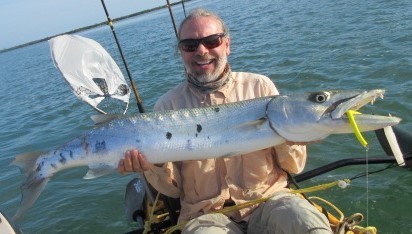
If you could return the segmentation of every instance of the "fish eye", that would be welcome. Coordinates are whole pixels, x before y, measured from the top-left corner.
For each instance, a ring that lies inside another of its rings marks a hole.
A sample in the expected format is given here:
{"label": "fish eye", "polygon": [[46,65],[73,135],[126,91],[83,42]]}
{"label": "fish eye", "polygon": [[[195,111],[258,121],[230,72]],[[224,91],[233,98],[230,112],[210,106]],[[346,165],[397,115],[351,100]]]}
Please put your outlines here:
{"label": "fish eye", "polygon": [[312,101],[318,103],[322,103],[326,102],[328,98],[328,94],[325,92],[321,92],[317,93],[314,93],[308,98]]}

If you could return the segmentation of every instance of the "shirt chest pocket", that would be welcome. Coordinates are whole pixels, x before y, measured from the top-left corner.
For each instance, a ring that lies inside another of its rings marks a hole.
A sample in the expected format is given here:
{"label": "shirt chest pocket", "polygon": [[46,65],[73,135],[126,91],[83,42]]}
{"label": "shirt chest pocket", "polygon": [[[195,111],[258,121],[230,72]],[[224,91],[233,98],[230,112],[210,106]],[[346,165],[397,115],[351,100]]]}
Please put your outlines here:
{"label": "shirt chest pocket", "polygon": [[218,171],[216,168],[216,164],[214,159],[207,159],[209,160],[193,161],[187,161],[183,162],[181,170],[182,176],[182,182],[183,190],[185,194],[185,201],[193,204],[204,200],[213,198],[219,195],[220,191],[220,177]]}
{"label": "shirt chest pocket", "polygon": [[248,189],[252,190],[263,187],[267,187],[267,185],[271,185],[276,179],[277,175],[276,170],[274,170],[275,166],[273,156],[271,153],[272,149],[266,149],[258,151],[242,156],[242,168],[241,173],[242,171],[241,179],[242,177],[241,185],[243,183],[244,189]]}

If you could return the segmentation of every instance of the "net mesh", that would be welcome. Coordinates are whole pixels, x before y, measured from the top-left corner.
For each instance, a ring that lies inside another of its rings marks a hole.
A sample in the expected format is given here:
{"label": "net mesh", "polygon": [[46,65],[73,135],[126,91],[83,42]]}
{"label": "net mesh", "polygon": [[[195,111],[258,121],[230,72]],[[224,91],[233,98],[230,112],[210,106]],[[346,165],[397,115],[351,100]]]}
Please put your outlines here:
{"label": "net mesh", "polygon": [[104,114],[109,113],[125,113],[128,107],[130,95],[130,90],[126,82],[120,69],[104,48],[94,40],[76,35],[61,35],[49,40],[52,58],[55,65],[59,70],[63,76],[65,80],[70,86],[73,92],[78,98],[87,103],[100,112]]}

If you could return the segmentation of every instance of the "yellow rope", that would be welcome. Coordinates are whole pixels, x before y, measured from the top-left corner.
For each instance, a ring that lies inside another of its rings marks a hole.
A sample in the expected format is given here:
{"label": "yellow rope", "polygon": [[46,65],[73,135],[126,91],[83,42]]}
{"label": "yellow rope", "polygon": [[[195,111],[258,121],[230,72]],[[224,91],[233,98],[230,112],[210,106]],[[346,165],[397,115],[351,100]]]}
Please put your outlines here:
{"label": "yellow rope", "polygon": [[354,226],[353,229],[358,231],[357,234],[377,234],[378,232],[376,227],[370,226],[368,227]]}
{"label": "yellow rope", "polygon": [[[325,190],[334,186],[338,186],[344,188],[351,180],[345,179],[343,180],[335,181],[333,182],[302,189],[290,190],[291,193],[296,194],[309,193],[318,191]],[[270,199],[272,197],[265,197],[267,198],[262,198],[240,204],[233,206],[224,208],[220,210],[212,212],[210,213],[222,213],[226,214],[232,212],[262,203]],[[377,234],[377,228],[372,226],[364,227],[358,226],[354,223],[345,234]],[[318,200],[328,205],[336,211],[340,217],[339,220],[340,224],[342,224],[346,221],[353,219],[354,216],[359,214],[355,214],[345,219],[342,211],[330,202],[322,198],[316,197],[310,197],[309,200]],[[182,230],[189,221],[184,221],[166,230],[165,234],[170,234],[178,230]],[[360,222],[361,220],[357,221]]]}
{"label": "yellow rope", "polygon": [[173,233],[173,232],[178,230],[182,230],[188,222],[187,221],[183,221],[185,222],[182,222],[174,226],[173,226],[167,230],[166,230],[165,234],[169,234]]}
{"label": "yellow rope", "polygon": [[314,196],[308,198],[311,200],[317,200],[322,202],[326,204],[335,210],[339,215],[340,216],[339,220],[341,223],[344,219],[344,215],[342,211],[330,202],[322,198]]}
{"label": "yellow rope", "polygon": [[[308,188],[301,189],[295,190],[291,190],[290,192],[295,194],[304,193],[309,193],[318,191],[325,190],[329,188],[333,187],[337,185],[339,185],[339,182],[340,184],[342,180],[338,180],[333,182],[319,185],[310,187]],[[348,184],[350,183],[350,180],[348,179],[344,179],[343,181]]]}
{"label": "yellow rope", "polygon": [[[264,198],[261,198],[250,201],[221,209],[210,213],[223,213],[225,214],[239,210],[255,205],[259,204],[266,201],[270,199],[272,197],[268,197]],[[289,191],[294,194],[314,192],[327,189],[337,185],[342,181],[340,179],[339,181],[335,181],[330,183],[319,185],[307,188],[301,189],[293,190]],[[172,233],[177,230],[182,230],[187,223],[187,221],[178,224],[168,229],[165,233],[168,234]],[[345,179],[344,182],[349,183],[350,181],[351,180]]]}
{"label": "yellow rope", "polygon": [[372,226],[364,227],[356,225],[363,221],[363,215],[359,213],[356,213],[349,217],[344,220],[345,221],[340,223],[342,224],[346,224],[347,231],[346,234],[377,234],[377,228]]}
{"label": "yellow rope", "polygon": [[338,213],[340,217],[339,222],[340,220],[340,225],[341,225],[345,223],[349,226],[345,226],[349,229],[345,234],[377,234],[377,228],[372,226],[364,227],[356,225],[362,221],[363,221],[363,215],[359,213],[354,214],[351,216],[345,219],[344,217],[345,217],[342,211],[330,202],[322,198],[313,196],[314,197],[309,197],[310,200],[317,200],[322,202],[326,204],[332,208]]}
{"label": "yellow rope", "polygon": [[159,194],[161,193],[157,193],[155,200],[153,203],[152,207],[148,220],[145,221],[143,234],[146,234],[151,231],[151,223],[153,219],[154,212],[159,198]]}

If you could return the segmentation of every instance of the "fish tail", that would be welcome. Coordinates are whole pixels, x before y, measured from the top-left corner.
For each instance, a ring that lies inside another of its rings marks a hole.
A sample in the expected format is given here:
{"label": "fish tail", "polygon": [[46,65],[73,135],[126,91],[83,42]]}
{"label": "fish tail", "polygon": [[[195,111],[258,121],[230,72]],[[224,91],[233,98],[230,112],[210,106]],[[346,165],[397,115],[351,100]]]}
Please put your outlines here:
{"label": "fish tail", "polygon": [[23,174],[27,177],[33,172],[35,171],[37,166],[36,163],[37,159],[42,155],[45,153],[43,152],[30,152],[32,153],[27,153],[16,156],[14,161],[10,164],[18,166]]}
{"label": "fish tail", "polygon": [[15,220],[19,219],[22,215],[24,213],[31,207],[40,195],[46,185],[50,179],[51,178],[42,178],[37,180],[33,179],[29,179],[21,186],[22,196],[20,206],[13,218],[13,220]]}
{"label": "fish tail", "polygon": [[35,152],[37,153],[29,153],[16,156],[16,157],[12,164],[19,166],[22,172],[26,175],[27,179],[21,187],[22,197],[20,207],[17,211],[13,218],[15,220],[19,218],[26,211],[31,207],[40,195],[50,178],[46,176],[47,177],[42,177],[38,176],[36,169],[37,169],[37,165],[36,161],[39,156],[43,155],[43,153]]}

